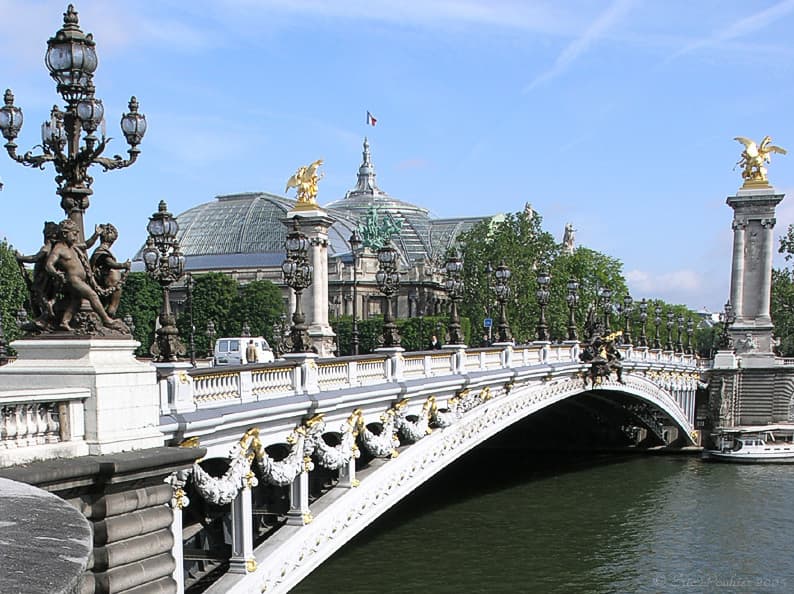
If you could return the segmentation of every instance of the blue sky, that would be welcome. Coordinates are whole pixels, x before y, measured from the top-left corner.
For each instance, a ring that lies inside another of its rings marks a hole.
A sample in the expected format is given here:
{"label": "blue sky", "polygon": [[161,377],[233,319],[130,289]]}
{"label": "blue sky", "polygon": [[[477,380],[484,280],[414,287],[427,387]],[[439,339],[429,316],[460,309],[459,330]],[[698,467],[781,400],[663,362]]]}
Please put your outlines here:
{"label": "blue sky", "polygon": [[[98,167],[86,226],[112,221],[121,231],[115,252],[120,259],[130,257],[144,241],[147,219],[163,198],[175,214],[222,194],[247,191],[283,192],[286,179],[301,165],[323,157],[325,174],[318,197],[321,204],[341,198],[354,184],[364,134],[369,136],[380,187],[395,197],[424,206],[438,217],[480,215],[519,211],[527,201],[544,217],[544,226],[561,240],[566,222],[575,225],[577,243],[621,259],[633,295],[719,310],[728,297],[732,213],[724,200],[741,186],[740,172],[733,169],[743,147],[732,139],[739,135],[759,140],[768,133],[778,145],[794,150],[794,38],[794,1],[701,1],[339,0],[143,0],[139,2],[84,0],[75,3],[83,30],[94,34],[101,63],[95,77],[97,96],[104,100],[111,155],[127,151],[118,123],[131,95],[136,95],[149,124],[139,161],[129,169],[104,173]],[[0,40],[0,90],[11,87],[26,119],[17,143],[26,151],[39,142],[39,127],[54,103],[62,104],[43,62],[47,39],[60,28],[67,1],[0,0],[3,30]],[[22,167],[0,154],[0,175],[6,186],[0,194],[0,234],[25,253],[39,249],[43,221],[62,219],[52,173]],[[768,174],[778,192],[794,190],[794,153],[775,157]],[[794,195],[778,206],[777,237],[794,221]],[[379,119],[375,128],[365,126],[367,109]]]}

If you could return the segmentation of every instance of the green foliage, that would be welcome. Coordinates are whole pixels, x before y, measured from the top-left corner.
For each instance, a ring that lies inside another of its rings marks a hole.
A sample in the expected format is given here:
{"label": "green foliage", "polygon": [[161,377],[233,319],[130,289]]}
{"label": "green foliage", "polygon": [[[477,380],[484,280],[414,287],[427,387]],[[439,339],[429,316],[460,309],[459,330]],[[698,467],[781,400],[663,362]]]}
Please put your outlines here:
{"label": "green foliage", "polygon": [[[230,277],[221,273],[211,272],[193,276],[194,284],[192,291],[192,307],[195,349],[198,357],[212,350],[206,332],[208,321],[212,320],[216,329],[215,338],[227,336],[241,336],[242,324],[238,316],[241,303],[237,281]],[[187,309],[178,316],[177,323],[180,335],[187,349],[190,335],[190,313]]]}
{"label": "green foliage", "polygon": [[26,309],[30,310],[27,300],[28,292],[12,247],[4,238],[0,243],[0,313],[2,317],[3,329],[5,340],[10,343],[21,335],[16,322],[16,313],[24,303]]}
{"label": "green foliage", "polygon": [[251,281],[240,288],[239,306],[235,310],[236,321],[241,329],[244,323],[248,323],[252,336],[263,336],[273,345],[274,339],[274,326],[279,320],[281,315],[284,311],[284,304],[280,290],[273,282],[266,280]]}
{"label": "green foliage", "polygon": [[[772,270],[771,314],[775,329],[775,333],[780,339],[778,350],[780,355],[786,357],[794,356],[794,312],[791,307],[794,302],[794,280],[791,269],[786,268]],[[786,258],[790,257],[792,253],[788,252]],[[791,225],[788,233],[791,235]],[[783,245],[783,239],[780,244]]]}
{"label": "green foliage", "polygon": [[[445,316],[427,316],[395,320],[401,339],[401,346],[408,351],[417,351],[429,349],[431,335],[436,334],[443,341],[449,319]],[[359,354],[371,353],[380,346],[379,339],[382,334],[383,320],[379,315],[358,322],[359,338]],[[339,356],[351,355],[352,319],[348,315],[330,322],[335,333]],[[468,319],[463,318],[461,322],[462,331],[467,340],[471,333],[471,325]]]}
{"label": "green foliage", "polygon": [[[577,323],[579,337],[584,338],[583,326],[587,318],[588,309],[597,302],[599,290],[604,287],[611,289],[613,302],[620,303],[628,291],[622,272],[622,263],[616,259],[583,247],[578,247],[572,254],[560,253],[554,260],[551,267],[550,298],[547,314],[551,337],[555,339],[567,337],[569,309],[566,299],[568,293],[567,284],[571,278],[575,278],[579,284],[578,291],[578,301],[575,311],[575,319]],[[611,315],[610,327],[613,331],[623,327],[617,315]]]}
{"label": "green foliage", "polygon": [[460,316],[468,317],[476,328],[481,328],[485,316],[497,317],[492,288],[493,277],[488,277],[486,270],[489,264],[494,267],[503,262],[511,269],[510,285],[513,290],[507,306],[507,316],[517,341],[521,342],[534,339],[539,310],[535,294],[537,271],[538,267],[548,267],[555,258],[559,249],[552,236],[541,228],[542,218],[536,213],[530,216],[525,211],[508,215],[500,222],[486,221],[480,223],[457,238],[461,245],[464,264],[463,277],[465,287]]}
{"label": "green foliage", "polygon": [[151,345],[154,339],[156,320],[162,308],[163,291],[158,283],[150,278],[145,272],[131,272],[127,276],[123,289],[119,308],[116,316],[120,319],[131,315],[134,325],[134,338],[141,343],[137,354],[145,356],[149,354]]}

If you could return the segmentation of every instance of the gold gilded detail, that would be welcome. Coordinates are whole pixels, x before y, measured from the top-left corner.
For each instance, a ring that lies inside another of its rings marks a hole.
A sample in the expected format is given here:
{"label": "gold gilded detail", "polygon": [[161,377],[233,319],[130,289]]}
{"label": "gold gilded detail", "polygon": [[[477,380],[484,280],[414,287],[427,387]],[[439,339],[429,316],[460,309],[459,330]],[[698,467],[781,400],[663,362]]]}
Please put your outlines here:
{"label": "gold gilded detail", "polygon": [[183,448],[194,448],[199,447],[200,443],[200,439],[197,435],[183,440],[178,445],[178,447]]}
{"label": "gold gilded detail", "polygon": [[316,198],[318,190],[318,181],[323,178],[323,174],[318,175],[317,170],[323,164],[323,160],[319,159],[307,166],[301,166],[289,179],[286,185],[285,192],[290,188],[297,188],[297,202],[296,209],[314,209],[317,205]]}
{"label": "gold gilded detail", "polygon": [[178,376],[180,383],[186,384],[190,383],[190,378],[186,372],[181,370],[178,374]]}
{"label": "gold gilded detail", "polygon": [[310,513],[304,513],[302,517],[304,525],[307,525],[313,522],[313,515]]}
{"label": "gold gilded detail", "polygon": [[743,144],[744,148],[739,161],[735,165],[742,168],[742,178],[745,180],[742,188],[767,188],[771,187],[768,182],[766,165],[771,162],[770,153],[787,154],[786,150],[778,146],[771,144],[771,137],[766,135],[758,145],[753,141],[745,137],[735,137],[734,139]]}
{"label": "gold gilded detail", "polygon": [[257,568],[257,563],[255,559],[253,558],[249,558],[246,562],[245,567],[246,565],[246,571],[250,573],[256,572]]}

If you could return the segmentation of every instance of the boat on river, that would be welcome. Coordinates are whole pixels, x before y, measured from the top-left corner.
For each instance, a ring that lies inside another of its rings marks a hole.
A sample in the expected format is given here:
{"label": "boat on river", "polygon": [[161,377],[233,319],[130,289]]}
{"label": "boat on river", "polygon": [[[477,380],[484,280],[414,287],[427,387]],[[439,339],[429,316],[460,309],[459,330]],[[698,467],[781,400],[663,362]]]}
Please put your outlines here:
{"label": "boat on river", "polygon": [[794,463],[794,425],[762,425],[719,429],[716,435],[717,449],[705,450],[703,454],[705,460],[721,462],[738,463]]}

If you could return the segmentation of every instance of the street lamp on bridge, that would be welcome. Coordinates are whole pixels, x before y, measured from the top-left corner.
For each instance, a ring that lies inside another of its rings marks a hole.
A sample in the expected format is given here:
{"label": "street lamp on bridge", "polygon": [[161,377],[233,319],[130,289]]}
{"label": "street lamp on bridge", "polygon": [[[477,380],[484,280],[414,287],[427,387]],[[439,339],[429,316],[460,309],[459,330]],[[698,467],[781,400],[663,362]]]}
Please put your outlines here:
{"label": "street lamp on bridge", "polygon": [[356,229],[354,229],[348,241],[351,249],[353,272],[352,299],[352,317],[351,340],[351,355],[359,355],[359,340],[358,317],[358,292],[357,288],[358,276],[357,272],[358,262],[358,251],[363,243]]}
{"label": "street lamp on bridge", "polygon": [[463,267],[463,262],[459,256],[455,255],[449,257],[445,263],[445,269],[447,276],[445,283],[445,288],[451,303],[448,333],[449,331],[449,344],[456,345],[463,345],[464,341],[461,330],[458,308],[458,304],[462,297],[464,285],[461,275]]}
{"label": "street lamp on bridge", "polygon": [[665,348],[666,351],[673,351],[674,349],[672,338],[672,331],[674,324],[674,313],[671,309],[666,312],[666,322],[667,334]]}
{"label": "street lamp on bridge", "polygon": [[628,345],[632,345],[631,326],[631,314],[633,310],[633,299],[630,294],[626,294],[623,299],[623,303],[622,314],[624,319],[623,344]]}
{"label": "street lamp on bridge", "polygon": [[660,332],[662,310],[661,306],[657,304],[654,309],[654,318],[655,332],[653,344],[653,349],[657,350],[661,350]]}
{"label": "street lamp on bridge", "polygon": [[549,286],[551,279],[550,274],[544,268],[540,268],[537,274],[537,281],[538,287],[536,291],[536,295],[539,307],[539,318],[537,328],[537,341],[549,341],[549,335],[545,312],[550,297]]}
{"label": "street lamp on bridge", "polygon": [[498,335],[497,339],[499,343],[508,343],[513,342],[511,330],[507,319],[506,308],[506,302],[510,295],[511,290],[508,283],[512,273],[503,260],[493,273],[496,280],[493,288],[499,305],[499,314]]}
{"label": "street lamp on bridge", "polygon": [[292,324],[290,331],[291,353],[302,353],[309,352],[311,348],[310,340],[308,335],[305,316],[302,309],[302,292],[312,284],[313,274],[313,266],[309,263],[307,258],[309,241],[307,237],[300,229],[298,217],[294,216],[292,229],[286,234],[285,247],[287,256],[282,265],[282,271],[285,282],[295,292],[295,310],[292,316]]}
{"label": "street lamp on bridge", "polygon": [[158,211],[151,216],[147,228],[149,235],[142,256],[147,274],[161,285],[163,292],[163,302],[159,320],[160,326],[156,331],[156,339],[150,350],[157,361],[172,362],[177,360],[178,356],[185,354],[185,348],[179,337],[175,319],[170,307],[170,286],[183,275],[185,257],[181,252],[176,237],[179,227],[177,221],[167,209],[165,201],[160,200]]}
{"label": "street lamp on bridge", "polygon": [[679,314],[677,320],[677,333],[676,352],[682,354],[684,353],[684,346],[683,337],[685,329],[685,318],[683,314]]}
{"label": "street lamp on bridge", "polygon": [[[121,129],[129,146],[127,159],[101,156],[111,139],[102,134],[98,139],[94,132],[104,124],[104,108],[101,99],[96,98],[93,76],[99,62],[92,34],[85,34],[79,27],[78,14],[70,3],[63,17],[63,25],[48,42],[45,63],[56,84],[57,91],[66,103],[64,109],[54,106],[49,119],[41,125],[41,154],[34,154],[30,151],[18,155],[16,141],[23,124],[23,110],[15,105],[12,89],[6,89],[0,109],[0,132],[7,141],[4,145],[9,156],[24,166],[42,168],[51,161],[56,172],[57,194],[61,197],[60,206],[70,221],[69,236],[75,238],[68,247],[72,252],[85,243],[84,214],[89,205],[93,179],[87,172],[92,165],[99,165],[106,171],[128,167],[135,162],[140,151],[138,147],[146,130],[146,117],[138,112],[138,102],[134,96],[129,100],[129,112],[121,117]],[[112,320],[99,304],[99,297],[93,289],[89,292],[80,280],[66,275],[66,291],[83,296],[80,316],[73,317],[72,295],[59,295],[55,310],[61,316],[60,323],[49,319],[50,328],[43,323],[37,324],[38,330],[57,330],[83,335],[102,334],[97,329],[102,326],[123,334],[128,334],[120,321]],[[62,222],[62,234],[67,232]],[[78,326],[69,326],[72,320]]]}
{"label": "street lamp on bridge", "polygon": [[393,311],[393,297],[399,290],[399,274],[397,266],[398,252],[390,245],[386,244],[379,249],[377,253],[379,268],[375,276],[379,289],[385,298],[385,306],[382,336],[383,346],[389,348],[400,346],[401,339],[395,323]]}
{"label": "street lamp on bridge", "polygon": [[646,332],[647,328],[648,310],[648,304],[645,298],[643,298],[639,305],[641,328],[641,333],[638,346],[643,347],[647,347],[647,336]]}
{"label": "street lamp on bridge", "polygon": [[694,321],[690,317],[686,323],[687,342],[686,345],[686,354],[694,354],[693,342],[692,340],[694,332]]}
{"label": "street lamp on bridge", "polygon": [[567,329],[567,339],[570,341],[576,341],[578,340],[575,316],[575,310],[579,300],[578,290],[579,288],[579,281],[574,277],[570,277],[566,285],[567,289],[566,301],[567,301],[569,311]]}

